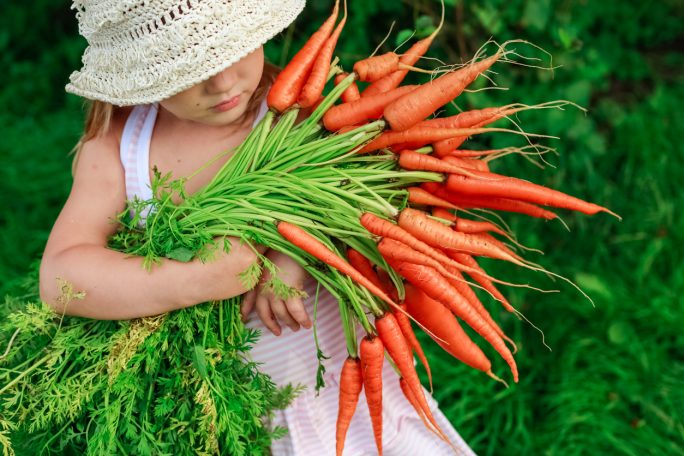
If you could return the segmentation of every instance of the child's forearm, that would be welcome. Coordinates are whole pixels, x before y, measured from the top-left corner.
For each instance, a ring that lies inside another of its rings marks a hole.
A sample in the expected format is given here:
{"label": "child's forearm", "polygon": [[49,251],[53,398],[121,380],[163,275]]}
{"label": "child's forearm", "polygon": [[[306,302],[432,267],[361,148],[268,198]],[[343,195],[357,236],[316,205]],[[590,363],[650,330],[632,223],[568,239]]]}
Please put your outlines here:
{"label": "child's forearm", "polygon": [[[129,256],[95,245],[80,245],[55,254],[44,256],[40,273],[40,285],[41,299],[61,314],[105,320],[122,320],[157,315],[211,300],[225,299],[245,293],[249,289],[241,283],[238,274],[257,261],[256,255],[249,246],[234,242],[230,254],[221,253],[216,260],[203,263],[197,260],[187,263],[164,259],[160,265],[155,265],[149,272],[142,268],[142,258]],[[63,279],[73,287],[74,292],[85,292],[83,299],[74,299],[65,306],[62,292],[58,278]],[[258,245],[258,250],[262,251],[266,248]]]}

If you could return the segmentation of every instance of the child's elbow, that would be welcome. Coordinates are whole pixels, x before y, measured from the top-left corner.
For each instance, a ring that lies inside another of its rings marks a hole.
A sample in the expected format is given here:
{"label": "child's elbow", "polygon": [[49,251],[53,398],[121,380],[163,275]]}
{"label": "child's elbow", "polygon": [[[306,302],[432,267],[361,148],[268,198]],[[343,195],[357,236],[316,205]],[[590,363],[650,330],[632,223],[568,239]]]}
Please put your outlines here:
{"label": "child's elbow", "polygon": [[52,308],[55,312],[59,311],[57,304],[57,279],[49,272],[50,270],[49,261],[44,257],[40,264],[40,271],[38,279],[38,291],[40,298],[40,300]]}
{"label": "child's elbow", "polygon": [[61,287],[59,286],[58,279],[53,272],[49,258],[44,258],[41,262],[39,273],[39,294],[40,300],[51,308],[56,312],[61,312],[65,309],[59,309],[58,305]]}

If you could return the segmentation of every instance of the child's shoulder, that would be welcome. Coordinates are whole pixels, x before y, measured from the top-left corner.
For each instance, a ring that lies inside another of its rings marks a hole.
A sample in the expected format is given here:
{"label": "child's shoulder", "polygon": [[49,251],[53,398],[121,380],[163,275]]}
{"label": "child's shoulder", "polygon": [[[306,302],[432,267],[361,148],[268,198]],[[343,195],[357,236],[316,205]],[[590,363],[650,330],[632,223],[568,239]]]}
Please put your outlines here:
{"label": "child's shoulder", "polygon": [[76,159],[75,168],[78,169],[78,163],[87,162],[92,166],[98,164],[110,166],[120,161],[119,154],[121,138],[127,119],[133,107],[114,107],[108,128],[103,132],[83,141],[79,148],[78,155]]}

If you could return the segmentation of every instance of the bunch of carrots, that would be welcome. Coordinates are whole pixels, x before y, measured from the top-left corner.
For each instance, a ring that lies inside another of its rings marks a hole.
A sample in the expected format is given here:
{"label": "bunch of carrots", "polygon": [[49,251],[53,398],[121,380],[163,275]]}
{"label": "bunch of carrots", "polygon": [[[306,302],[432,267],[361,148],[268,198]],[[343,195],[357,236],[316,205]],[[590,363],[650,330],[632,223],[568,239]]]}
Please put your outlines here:
{"label": "bunch of carrots", "polygon": [[[359,150],[359,154],[381,151],[394,152],[400,169],[439,173],[442,179],[407,188],[409,207],[404,208],[394,220],[365,211],[359,219],[389,267],[403,279],[399,286],[391,281],[388,271],[352,248],[347,249],[346,259],[336,254],[298,227],[281,221],[278,231],[293,244],[350,277],[380,299],[371,309],[375,315],[374,328],[361,341],[358,348],[350,341],[350,356],[344,363],[341,377],[337,436],[337,455],[342,453],[346,433],[355,410],[361,391],[365,391],[378,450],[382,454],[382,389],[381,370],[386,351],[399,372],[402,391],[426,424],[438,436],[447,440],[430,411],[413,364],[413,352],[419,357],[431,381],[430,367],[411,326],[412,318],[445,350],[456,358],[498,380],[491,370],[491,362],[460,326],[458,319],[463,320],[495,348],[510,367],[514,381],[518,382],[518,370],[513,356],[516,346],[496,323],[464,277],[465,273],[510,312],[516,312],[494,283],[505,283],[491,277],[477,264],[476,256],[494,258],[536,270],[543,270],[527,261],[492,234],[510,238],[509,234],[493,222],[462,218],[458,212],[471,213],[470,209],[490,209],[519,213],[552,220],[558,216],[542,205],[573,210],[592,215],[601,211],[615,215],[608,209],[533,183],[491,172],[487,162],[507,151],[479,151],[458,149],[472,135],[505,130],[485,128],[488,124],[526,109],[561,107],[568,101],[529,106],[517,104],[469,111],[447,118],[428,118],[460,95],[474,80],[508,55],[503,45],[493,56],[475,59],[455,71],[448,71],[424,85],[400,85],[407,74],[430,47],[439,28],[432,35],[418,42],[402,55],[391,52],[356,62],[352,74],[342,73],[334,81],[339,84],[352,78],[369,84],[361,92],[354,81],[341,95],[342,102],[328,109],[321,119],[327,131],[341,133],[351,131],[378,120],[384,120],[388,128]],[[269,95],[270,107],[281,112],[296,106],[311,107],[321,95],[331,56],[345,19],[334,28],[337,12],[337,4],[332,15],[311,38],[280,75]]]}
{"label": "bunch of carrots", "polygon": [[[480,151],[459,148],[471,135],[518,131],[486,126],[523,110],[557,108],[573,103],[561,101],[531,106],[517,104],[467,111],[451,117],[435,117],[435,112],[453,100],[495,63],[513,62],[506,42],[490,57],[479,51],[469,63],[434,73],[434,79],[422,85],[401,85],[409,71],[424,71],[415,66],[425,54],[442,26],[402,54],[389,53],[361,60],[347,73],[332,58],[346,21],[346,3],[342,20],[338,0],[332,13],[282,71],[271,88],[267,98],[270,110],[206,187],[191,195],[184,194],[183,182],[155,176],[152,201],[129,203],[135,214],[150,210],[142,231],[137,218],[122,222],[122,228],[112,240],[112,247],[130,254],[145,256],[148,268],[161,256],[188,260],[202,254],[222,236],[238,237],[290,255],[338,300],[349,355],[342,368],[336,438],[337,455],[342,454],[345,438],[361,393],[365,392],[378,451],[382,454],[382,366],[387,353],[397,370],[401,389],[427,427],[439,438],[449,442],[433,416],[412,360],[415,353],[432,381],[429,364],[412,328],[413,321],[452,356],[498,381],[505,382],[493,373],[491,361],[460,326],[459,318],[484,338],[509,365],[514,382],[518,381],[514,342],[504,334],[472,288],[484,290],[508,311],[518,313],[496,286],[511,284],[490,276],[478,263],[476,257],[492,258],[556,276],[522,257],[506,241],[516,241],[504,224],[497,224],[483,217],[492,210],[519,213],[548,220],[559,218],[549,207],[569,209],[592,214],[608,209],[523,180],[490,172],[490,161],[515,152],[529,157],[528,147]],[[242,279],[255,285],[261,270],[248,270]],[[256,252],[264,267],[276,273],[274,264]],[[295,122],[303,108],[312,113],[300,123]],[[179,204],[172,202],[173,192],[184,196]],[[543,146],[529,145],[537,153],[545,152]],[[274,282],[274,290],[291,292]],[[359,326],[365,335],[356,337]]]}

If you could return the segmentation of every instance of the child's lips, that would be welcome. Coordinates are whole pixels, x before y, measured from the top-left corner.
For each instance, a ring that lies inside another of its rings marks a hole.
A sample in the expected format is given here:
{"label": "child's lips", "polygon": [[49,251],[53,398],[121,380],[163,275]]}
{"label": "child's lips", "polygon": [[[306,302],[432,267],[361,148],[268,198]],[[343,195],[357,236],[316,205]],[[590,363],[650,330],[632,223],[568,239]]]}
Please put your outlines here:
{"label": "child's lips", "polygon": [[224,112],[229,110],[235,107],[239,104],[240,100],[240,95],[237,95],[220,103],[212,107],[212,109],[218,112]]}

